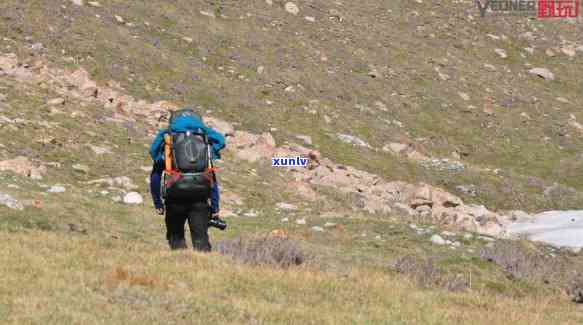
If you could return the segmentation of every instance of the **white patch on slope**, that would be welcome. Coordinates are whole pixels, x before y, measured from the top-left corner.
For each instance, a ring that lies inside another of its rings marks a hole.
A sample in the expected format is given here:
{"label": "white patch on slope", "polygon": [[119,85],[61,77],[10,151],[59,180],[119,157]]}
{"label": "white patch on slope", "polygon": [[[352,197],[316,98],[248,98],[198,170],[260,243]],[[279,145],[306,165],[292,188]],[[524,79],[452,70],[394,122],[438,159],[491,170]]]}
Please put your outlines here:
{"label": "white patch on slope", "polygon": [[583,210],[572,210],[568,211],[548,211],[535,215],[529,222],[517,223],[508,226],[507,230],[510,235],[525,235],[531,240],[545,242],[554,246],[576,248],[583,248]]}

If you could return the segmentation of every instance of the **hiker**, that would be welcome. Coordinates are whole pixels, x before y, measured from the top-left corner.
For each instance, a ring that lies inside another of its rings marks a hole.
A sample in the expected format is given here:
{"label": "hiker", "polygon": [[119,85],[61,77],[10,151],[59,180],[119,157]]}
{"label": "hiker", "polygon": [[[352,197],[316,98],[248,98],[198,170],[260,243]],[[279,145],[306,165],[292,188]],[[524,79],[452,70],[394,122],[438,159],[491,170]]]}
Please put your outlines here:
{"label": "hiker", "polygon": [[215,130],[205,126],[201,117],[191,109],[186,109],[171,112],[168,129],[161,129],[151,144],[150,152],[153,162],[153,168],[150,177],[150,184],[152,197],[155,208],[160,215],[165,215],[165,220],[167,232],[166,237],[171,249],[187,249],[184,226],[187,220],[190,230],[193,249],[203,251],[211,251],[208,233],[209,222],[214,225],[219,224],[226,226],[219,217],[219,189],[215,173],[212,167],[212,160],[220,158],[220,152],[225,146],[225,139],[223,135]]}

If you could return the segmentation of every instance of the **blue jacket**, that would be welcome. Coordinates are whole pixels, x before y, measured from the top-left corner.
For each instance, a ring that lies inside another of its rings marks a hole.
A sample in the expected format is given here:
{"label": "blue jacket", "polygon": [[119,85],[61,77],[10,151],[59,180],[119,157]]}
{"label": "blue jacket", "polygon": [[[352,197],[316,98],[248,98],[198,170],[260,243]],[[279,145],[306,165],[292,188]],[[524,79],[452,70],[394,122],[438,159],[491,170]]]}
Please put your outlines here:
{"label": "blue jacket", "polygon": [[[150,147],[150,155],[153,161],[153,168],[150,177],[150,188],[154,205],[157,209],[163,207],[163,203],[161,197],[160,185],[163,171],[165,167],[164,156],[164,135],[170,132],[180,132],[193,131],[197,129],[202,129],[207,135],[212,147],[212,159],[220,159],[220,152],[225,146],[225,139],[222,134],[211,128],[206,127],[202,121],[191,116],[187,117],[179,117],[173,123],[170,130],[166,129],[161,129],[153,141]],[[211,209],[212,213],[219,213],[219,203],[220,199],[218,183],[215,181],[211,190]]]}

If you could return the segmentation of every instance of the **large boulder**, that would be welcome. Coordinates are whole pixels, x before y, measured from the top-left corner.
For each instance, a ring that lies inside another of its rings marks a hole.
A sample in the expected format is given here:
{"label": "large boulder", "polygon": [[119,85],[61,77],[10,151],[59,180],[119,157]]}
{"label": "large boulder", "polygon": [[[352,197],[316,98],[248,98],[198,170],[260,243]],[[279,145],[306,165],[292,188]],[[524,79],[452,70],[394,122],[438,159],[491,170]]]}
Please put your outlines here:
{"label": "large boulder", "polygon": [[226,136],[232,136],[235,134],[235,130],[232,124],[228,123],[228,122],[211,117],[205,117],[205,121],[206,125],[212,128],[213,128]]}
{"label": "large boulder", "polygon": [[36,165],[27,158],[22,156],[20,156],[13,159],[0,162],[0,172],[9,171],[21,176],[29,177],[36,180],[40,180],[46,172],[46,167],[42,166],[37,167]]}
{"label": "large boulder", "polygon": [[15,54],[11,53],[8,54],[0,56],[0,70],[2,70],[6,71],[14,69],[17,65],[18,64],[18,60]]}
{"label": "large boulder", "polygon": [[264,133],[259,136],[247,134],[244,132],[235,132],[235,146],[237,147],[235,153],[237,158],[251,162],[255,162],[261,160],[265,160],[270,162],[275,152],[275,141],[273,137],[270,133]]}

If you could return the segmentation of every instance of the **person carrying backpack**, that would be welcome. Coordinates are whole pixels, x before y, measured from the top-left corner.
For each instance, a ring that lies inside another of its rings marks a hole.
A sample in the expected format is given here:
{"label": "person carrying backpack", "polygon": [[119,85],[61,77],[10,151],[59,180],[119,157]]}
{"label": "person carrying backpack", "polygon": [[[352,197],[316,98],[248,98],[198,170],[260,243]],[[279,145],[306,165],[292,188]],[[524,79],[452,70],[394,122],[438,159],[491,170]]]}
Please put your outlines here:
{"label": "person carrying backpack", "polygon": [[209,223],[223,230],[227,226],[219,217],[219,189],[213,164],[213,159],[220,159],[220,152],[225,146],[225,139],[223,135],[215,130],[204,125],[202,118],[190,108],[171,112],[168,129],[161,129],[150,146],[150,154],[153,161],[153,167],[150,177],[150,187],[154,206],[160,215],[165,215],[165,220],[167,232],[166,237],[171,249],[187,249],[184,225],[188,222],[194,250],[207,251],[211,250],[208,234]]}

